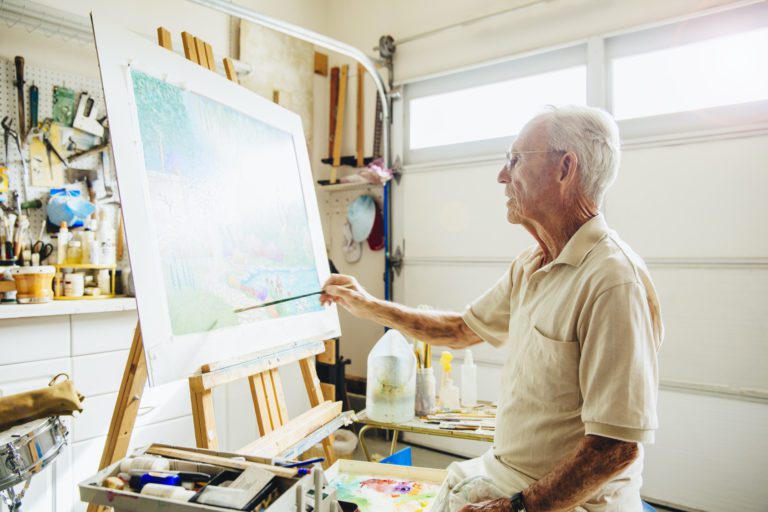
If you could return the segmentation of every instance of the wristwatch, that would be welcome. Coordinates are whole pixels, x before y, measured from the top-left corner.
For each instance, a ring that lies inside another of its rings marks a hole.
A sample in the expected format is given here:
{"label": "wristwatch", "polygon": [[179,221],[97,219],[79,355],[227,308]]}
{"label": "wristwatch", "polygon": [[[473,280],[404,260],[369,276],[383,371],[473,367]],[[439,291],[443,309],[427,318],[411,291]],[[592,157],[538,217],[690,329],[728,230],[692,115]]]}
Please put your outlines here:
{"label": "wristwatch", "polygon": [[522,492],[519,492],[511,496],[510,501],[511,499],[511,503],[510,512],[527,512],[524,501],[524,497]]}

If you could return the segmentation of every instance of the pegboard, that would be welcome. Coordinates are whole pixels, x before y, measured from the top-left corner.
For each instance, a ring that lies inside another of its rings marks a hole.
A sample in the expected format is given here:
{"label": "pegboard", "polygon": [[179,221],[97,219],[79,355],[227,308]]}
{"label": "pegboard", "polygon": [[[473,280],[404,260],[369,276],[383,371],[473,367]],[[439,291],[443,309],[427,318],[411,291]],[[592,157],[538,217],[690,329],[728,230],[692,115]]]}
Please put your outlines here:
{"label": "pegboard", "polygon": [[350,204],[361,195],[369,195],[373,197],[378,205],[383,208],[383,187],[378,185],[370,184],[348,189],[336,190],[323,190],[321,187],[318,192],[319,199],[322,206],[321,211],[325,218],[326,224],[325,236],[327,247],[334,247],[334,244],[343,245],[343,238],[334,233],[338,227],[343,225],[347,218],[347,210]]}
{"label": "pegboard", "polygon": [[[24,89],[26,124],[29,132],[29,87],[35,84],[38,88],[38,121],[52,117],[53,95],[53,86],[63,86],[74,90],[76,94],[76,102],[80,93],[86,92],[92,97],[100,119],[106,114],[101,83],[98,78],[82,76],[72,73],[52,70],[27,64],[24,70],[25,83]],[[104,210],[116,227],[119,207],[116,177],[109,151],[79,158],[72,166],[78,169],[87,169],[97,171],[98,180],[93,181],[98,209]],[[30,233],[35,239],[45,216],[45,208],[49,194],[49,187],[36,187],[31,185],[31,177],[28,177],[28,197],[24,198],[22,174],[23,168],[14,140],[9,139],[8,162],[5,162],[4,138],[0,137],[0,160],[7,166],[10,191],[17,190],[21,201],[41,199],[44,205],[42,209],[32,209],[25,211],[30,221]],[[15,77],[15,62],[11,59],[0,58],[0,118],[7,116],[14,120],[12,128],[18,132],[17,90],[14,85]],[[84,197],[88,199],[88,192],[83,181],[67,182],[67,188],[80,190]],[[23,148],[25,159],[29,168],[29,145]],[[118,265],[127,264],[126,256]]]}

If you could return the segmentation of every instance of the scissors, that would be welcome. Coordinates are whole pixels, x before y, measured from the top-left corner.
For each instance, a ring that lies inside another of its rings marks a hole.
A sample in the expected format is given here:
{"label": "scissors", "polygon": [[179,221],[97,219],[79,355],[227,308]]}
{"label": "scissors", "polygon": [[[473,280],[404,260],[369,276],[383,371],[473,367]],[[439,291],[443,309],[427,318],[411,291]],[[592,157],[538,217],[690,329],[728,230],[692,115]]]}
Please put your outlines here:
{"label": "scissors", "polygon": [[32,248],[32,252],[39,254],[39,260],[41,264],[52,254],[53,250],[53,245],[39,240],[35,242]]}

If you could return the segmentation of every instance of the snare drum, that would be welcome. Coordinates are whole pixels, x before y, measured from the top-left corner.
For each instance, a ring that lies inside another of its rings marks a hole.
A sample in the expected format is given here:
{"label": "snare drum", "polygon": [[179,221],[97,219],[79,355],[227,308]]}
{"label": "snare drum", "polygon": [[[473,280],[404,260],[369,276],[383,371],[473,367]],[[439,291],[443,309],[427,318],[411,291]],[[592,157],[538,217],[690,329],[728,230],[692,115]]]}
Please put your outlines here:
{"label": "snare drum", "polygon": [[57,416],[51,418],[35,420],[12,428],[0,434],[0,491],[6,489],[31,478],[49,464],[60,452],[66,443],[67,430]]}

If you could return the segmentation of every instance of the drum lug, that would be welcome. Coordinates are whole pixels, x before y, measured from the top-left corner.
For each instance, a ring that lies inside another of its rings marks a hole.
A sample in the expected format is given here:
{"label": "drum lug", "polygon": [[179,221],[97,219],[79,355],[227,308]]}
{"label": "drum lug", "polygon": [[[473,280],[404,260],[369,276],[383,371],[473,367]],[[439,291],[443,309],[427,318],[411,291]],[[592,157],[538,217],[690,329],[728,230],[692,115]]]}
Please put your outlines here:
{"label": "drum lug", "polygon": [[61,434],[65,444],[69,443],[67,441],[68,431],[65,425],[64,424],[61,420],[57,418],[56,421],[59,432]]}
{"label": "drum lug", "polygon": [[23,464],[23,460],[17,448],[12,444],[10,443],[6,445],[7,452],[9,452],[6,461],[6,466],[20,477],[22,476]]}

